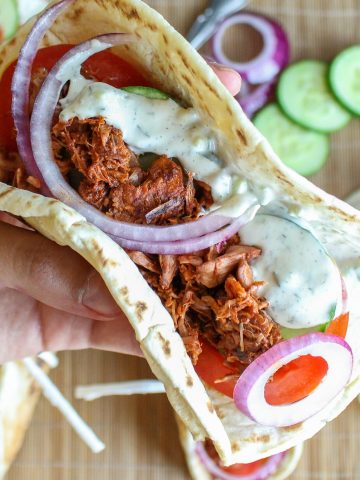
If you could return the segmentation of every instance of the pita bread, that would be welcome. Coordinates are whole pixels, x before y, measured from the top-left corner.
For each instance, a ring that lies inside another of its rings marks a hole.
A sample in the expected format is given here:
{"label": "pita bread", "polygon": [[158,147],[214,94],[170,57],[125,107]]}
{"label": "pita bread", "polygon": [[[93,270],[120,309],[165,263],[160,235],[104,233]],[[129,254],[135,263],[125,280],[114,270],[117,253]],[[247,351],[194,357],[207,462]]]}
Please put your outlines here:
{"label": "pita bread", "polygon": [[[289,448],[315,434],[329,421],[340,413],[360,391],[360,331],[359,306],[356,301],[360,294],[360,289],[356,271],[360,266],[360,213],[348,205],[327,194],[284,166],[275,154],[268,143],[249,121],[238,104],[195,50],[155,11],[139,0],[74,0],[72,6],[59,17],[44,39],[43,46],[59,43],[77,43],[98,34],[117,31],[132,33],[138,41],[115,49],[117,53],[143,69],[156,85],[196,108],[206,124],[213,128],[217,135],[221,158],[247,180],[249,186],[258,196],[271,195],[271,211],[280,214],[294,214],[307,223],[337,262],[347,284],[349,294],[350,322],[347,339],[353,350],[355,362],[351,383],[322,412],[306,422],[286,428],[263,427],[251,421],[237,409],[231,400],[209,389],[207,394],[194,371],[180,338],[175,332],[171,318],[125,253],[105,235],[72,210],[56,201],[1,185],[0,190],[0,209],[25,217],[30,224],[44,235],[62,245],[68,245],[89,261],[101,274],[114,297],[129,318],[152,370],[165,385],[170,402],[197,440],[206,436],[212,439],[222,459],[227,463],[250,462]],[[31,21],[19,30],[17,36],[0,49],[0,75],[11,61],[15,59],[24,40],[32,25]]]}
{"label": "pita bread", "polygon": [[[186,428],[179,418],[176,418],[179,430],[180,441],[184,452],[187,465],[192,479],[195,480],[213,480],[213,476],[207,470],[200,460],[195,450],[196,443],[191,434]],[[297,445],[288,451],[287,451],[276,472],[269,477],[269,480],[285,480],[294,472],[301,458],[303,450],[303,443]]]}
{"label": "pita bread", "polygon": [[[22,445],[27,430],[29,426],[37,403],[41,394],[41,390],[32,376],[22,362],[10,362],[0,367],[0,480],[3,479],[19,451]],[[42,363],[44,370],[48,371],[47,365],[43,362]]]}

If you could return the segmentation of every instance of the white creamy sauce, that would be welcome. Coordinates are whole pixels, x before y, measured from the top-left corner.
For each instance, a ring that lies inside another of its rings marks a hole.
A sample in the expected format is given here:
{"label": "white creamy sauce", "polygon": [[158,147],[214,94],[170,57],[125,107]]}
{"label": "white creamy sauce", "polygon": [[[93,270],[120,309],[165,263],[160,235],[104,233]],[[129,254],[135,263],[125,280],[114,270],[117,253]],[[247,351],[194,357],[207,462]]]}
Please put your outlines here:
{"label": "white creamy sauce", "polygon": [[249,192],[244,193],[236,194],[224,202],[221,207],[221,214],[228,217],[237,218],[243,215],[252,207],[258,206],[259,204],[257,197],[253,193]]}
{"label": "white creamy sauce", "polygon": [[[211,186],[215,202],[223,205],[224,214],[236,217],[256,202],[265,205],[274,200],[272,189],[265,189],[259,197],[248,191],[247,182],[237,174],[231,166],[224,167],[218,157],[217,142],[214,132],[204,124],[198,112],[192,108],[183,108],[173,100],[151,99],[144,96],[115,88],[107,84],[87,80],[74,70],[70,84],[68,95],[61,102],[62,109],[60,120],[67,121],[74,117],[81,118],[104,117],[107,123],[121,130],[125,142],[135,154],[152,153],[179,159],[184,169],[193,173],[195,177]],[[321,244],[309,231],[289,220],[269,215],[258,215],[251,223],[241,229],[242,243],[262,247],[263,254],[252,263],[255,279],[267,282],[259,291],[269,302],[269,313],[275,321],[284,327],[295,328],[306,328],[324,324],[329,320],[329,314],[341,300],[341,281],[338,269]]]}
{"label": "white creamy sauce", "polygon": [[[85,87],[92,85],[94,82],[83,77],[80,73],[78,68],[78,66],[74,72],[75,76],[70,82],[68,91],[66,97],[59,101],[62,107],[62,108],[66,108],[67,105],[71,106],[74,101],[76,101],[77,97]],[[70,69],[66,71],[66,76],[70,76],[71,71]],[[59,75],[58,79],[62,78]]]}
{"label": "white creamy sauce", "polygon": [[42,10],[48,5],[49,1],[47,0],[17,0],[18,5],[19,17],[21,24],[25,23],[28,19],[35,15]]}
{"label": "white creamy sauce", "polygon": [[229,167],[223,168],[217,156],[217,144],[215,136],[211,129],[204,125],[198,113],[192,108],[184,108],[171,99],[166,100],[150,99],[138,94],[130,93],[103,83],[85,80],[78,74],[71,82],[68,96],[62,102],[63,109],[60,115],[60,120],[66,121],[74,117],[82,119],[100,116],[104,117],[107,123],[121,130],[125,141],[131,150],[138,154],[151,152],[160,155],[164,154],[171,158],[178,158],[185,170],[195,173],[195,178],[204,181],[211,186],[214,201],[220,203],[238,193],[237,188],[241,183],[240,177]]}
{"label": "white creamy sauce", "polygon": [[311,233],[293,222],[285,219],[269,215],[257,215],[253,221],[240,230],[241,241],[245,244],[259,246],[262,250],[262,255],[252,263],[255,280],[263,281],[267,283],[259,289],[259,293],[269,301],[269,313],[273,319],[283,327],[294,328],[307,328],[323,324],[329,321],[329,314],[341,300],[341,279],[338,269],[321,244]]}

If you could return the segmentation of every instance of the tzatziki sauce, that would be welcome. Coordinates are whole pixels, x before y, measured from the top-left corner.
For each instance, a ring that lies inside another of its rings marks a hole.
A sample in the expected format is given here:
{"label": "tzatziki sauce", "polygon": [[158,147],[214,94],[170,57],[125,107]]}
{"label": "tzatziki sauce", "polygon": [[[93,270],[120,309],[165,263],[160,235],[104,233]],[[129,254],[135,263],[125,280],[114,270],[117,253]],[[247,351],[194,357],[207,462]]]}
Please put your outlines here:
{"label": "tzatziki sauce", "polygon": [[255,280],[266,282],[259,289],[259,294],[265,297],[269,303],[268,312],[275,321],[282,326],[295,329],[302,328],[308,328],[327,323],[330,319],[330,315],[341,301],[341,293],[342,289],[340,273],[336,265],[319,241],[307,230],[290,220],[271,215],[256,215],[255,219],[240,230],[241,243],[257,246],[262,249],[262,254],[251,263]]}
{"label": "tzatziki sauce", "polygon": [[20,24],[24,24],[27,20],[38,13],[42,10],[45,9],[49,2],[49,0],[17,0],[17,4],[18,8]]}
{"label": "tzatziki sauce", "polygon": [[79,75],[70,82],[69,95],[61,101],[62,109],[60,116],[60,120],[65,122],[74,117],[83,119],[102,116],[109,125],[121,130],[125,142],[135,154],[153,153],[179,159],[184,169],[193,173],[196,179],[206,182],[212,189],[212,194],[215,202],[220,203],[238,193],[237,188],[241,183],[240,178],[229,166],[224,168],[217,156],[217,143],[214,133],[204,124],[195,108],[184,108],[172,99],[151,99],[141,95],[121,90],[104,83],[88,81]]}

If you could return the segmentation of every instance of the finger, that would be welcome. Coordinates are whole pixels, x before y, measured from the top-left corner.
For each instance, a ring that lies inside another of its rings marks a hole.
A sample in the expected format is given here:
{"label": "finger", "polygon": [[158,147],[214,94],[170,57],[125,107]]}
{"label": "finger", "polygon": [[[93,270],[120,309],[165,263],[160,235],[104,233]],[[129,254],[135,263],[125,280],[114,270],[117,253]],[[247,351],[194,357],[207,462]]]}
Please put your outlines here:
{"label": "finger", "polygon": [[218,64],[211,61],[209,64],[221,81],[228,89],[233,96],[237,95],[240,91],[241,85],[241,76],[234,70],[223,65]]}
{"label": "finger", "polygon": [[126,317],[122,313],[117,319],[107,322],[93,320],[77,316],[71,314],[67,314],[64,320],[64,313],[47,306],[41,306],[41,317],[47,319],[41,323],[42,350],[56,351],[67,350],[76,350],[88,348],[93,348],[140,356],[142,354],[133,329]]}
{"label": "finger", "polygon": [[16,217],[12,215],[0,211],[0,221],[16,226],[24,228],[29,230],[33,230],[32,228],[27,225],[22,221]]}
{"label": "finger", "polygon": [[43,303],[57,309],[77,315],[94,319],[108,319],[117,317],[120,311],[100,276],[82,257],[69,248],[60,246],[42,236],[37,233],[14,227],[0,222],[0,282],[11,288],[24,292]]}
{"label": "finger", "polygon": [[123,314],[116,319],[108,322],[94,320],[62,312],[51,307],[39,304],[37,301],[23,293],[9,289],[1,289],[0,294],[0,342],[2,346],[0,350],[0,364],[12,360],[35,355],[44,350],[54,351],[69,350],[77,350],[87,348],[96,348],[134,355],[142,355],[132,327]]}

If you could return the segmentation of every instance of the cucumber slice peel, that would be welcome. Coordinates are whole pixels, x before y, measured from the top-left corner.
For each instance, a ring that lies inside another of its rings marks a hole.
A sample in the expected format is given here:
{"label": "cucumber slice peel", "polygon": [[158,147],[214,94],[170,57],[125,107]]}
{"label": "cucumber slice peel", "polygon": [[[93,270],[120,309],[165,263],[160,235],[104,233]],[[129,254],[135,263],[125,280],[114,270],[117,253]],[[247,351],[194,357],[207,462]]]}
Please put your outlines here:
{"label": "cucumber slice peel", "polygon": [[352,113],[357,116],[360,116],[360,45],[355,45],[342,51],[335,57],[330,66],[329,73],[329,82],[333,93],[341,104]]}
{"label": "cucumber slice peel", "polygon": [[280,77],[277,90],[277,96],[280,106],[287,116],[295,122],[304,127],[323,133],[329,133],[341,129],[350,121],[351,117],[350,113],[336,100],[331,91],[328,84],[328,63],[316,60],[302,60],[287,67],[283,72]]}
{"label": "cucumber slice peel", "polygon": [[329,139],[326,135],[316,132],[310,131],[299,126],[287,118],[282,112],[277,104],[269,104],[257,113],[253,121],[254,124],[267,139],[272,146],[274,150],[285,164],[302,175],[308,176],[313,174],[320,170],[328,158],[330,148],[329,143]]}
{"label": "cucumber slice peel", "polygon": [[9,39],[10,37],[14,35],[19,25],[19,18],[16,0],[0,0],[0,41]]}
{"label": "cucumber slice peel", "polygon": [[281,333],[283,339],[288,340],[288,339],[308,334],[310,333],[323,332],[324,330],[323,331],[324,325],[319,325],[321,326],[311,327],[313,328],[294,329],[285,327],[281,327],[280,329],[280,333]]}
{"label": "cucumber slice peel", "polygon": [[137,86],[130,86],[128,87],[123,87],[122,90],[129,92],[129,93],[141,95],[147,98],[152,99],[162,100],[166,100],[170,98],[167,94],[157,89],[151,87]]}
{"label": "cucumber slice peel", "polygon": [[324,333],[334,318],[336,311],[336,303],[331,308],[329,312],[329,318],[328,322],[324,323],[324,324],[309,328],[297,329],[290,328],[284,327],[280,327],[280,332],[282,336],[285,340],[295,337],[307,334],[309,333],[320,332]]}

